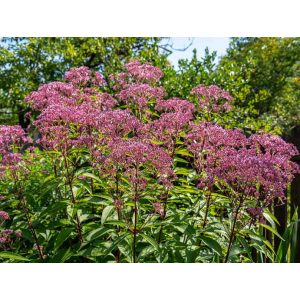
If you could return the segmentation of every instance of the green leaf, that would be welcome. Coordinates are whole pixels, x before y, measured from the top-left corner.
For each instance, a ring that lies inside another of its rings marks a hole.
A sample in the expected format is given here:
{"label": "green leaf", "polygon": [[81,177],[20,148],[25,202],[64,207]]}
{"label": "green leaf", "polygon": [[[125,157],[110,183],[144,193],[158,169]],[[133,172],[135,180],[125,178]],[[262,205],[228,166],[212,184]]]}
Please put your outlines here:
{"label": "green leaf", "polygon": [[102,183],[101,179],[93,174],[91,173],[82,173],[79,175],[94,179],[95,180],[98,182]]}
{"label": "green leaf", "polygon": [[297,257],[298,253],[297,249],[298,243],[298,221],[295,221],[292,228],[291,237],[290,255],[290,262],[293,263],[297,262]]}
{"label": "green leaf", "polygon": [[50,262],[55,263],[62,263],[64,262],[73,256],[73,254],[70,248],[68,249],[62,249],[58,250],[58,252],[51,258]]}
{"label": "green leaf", "polygon": [[0,251],[0,256],[1,258],[5,258],[10,260],[19,261],[28,261],[30,260],[20,255],[5,251],[1,252]]}
{"label": "green leaf", "polygon": [[66,208],[68,204],[68,201],[58,201],[60,202],[56,202],[49,206],[44,210],[41,213],[39,217],[41,219],[47,216],[48,217],[57,213],[57,212]]}
{"label": "green leaf", "polygon": [[192,170],[184,168],[175,168],[174,172],[176,173],[174,174],[181,175],[190,175],[192,172]]}
{"label": "green leaf", "polygon": [[230,257],[238,255],[243,252],[243,249],[238,246],[239,245],[233,244],[235,245],[232,245],[229,256]]}
{"label": "green leaf", "polygon": [[275,224],[276,222],[279,226],[280,224],[276,217],[268,210],[266,210],[263,214],[263,215],[266,219],[272,226],[272,228],[276,228],[276,224]]}
{"label": "green leaf", "polygon": [[222,249],[219,243],[215,240],[209,237],[205,236],[200,236],[200,238],[205,244],[219,255],[221,256],[222,254]]}
{"label": "green leaf", "polygon": [[91,231],[86,238],[86,240],[88,243],[98,238],[99,238],[104,235],[104,234],[109,232],[113,230],[112,229],[106,228],[105,228],[101,227],[103,228],[98,228],[94,230]]}
{"label": "green leaf", "polygon": [[110,254],[118,245],[121,241],[125,239],[129,234],[130,233],[126,233],[120,236],[115,240],[113,242],[109,248],[108,248],[104,254],[106,256]]}
{"label": "green leaf", "polygon": [[111,196],[102,194],[100,194],[94,195],[96,194],[92,195],[94,198],[101,198],[107,200],[109,200],[111,203],[113,200],[113,198]]}
{"label": "green leaf", "polygon": [[263,240],[264,244],[269,248],[272,253],[275,253],[274,249],[270,242],[267,240]]}
{"label": "green leaf", "polygon": [[174,160],[174,162],[188,163],[188,161],[184,159],[177,157],[175,157]]}
{"label": "green leaf", "polygon": [[150,244],[159,252],[160,251],[158,243],[151,237],[141,233],[140,236],[141,236]]}
{"label": "green leaf", "polygon": [[265,224],[260,223],[260,227],[261,226],[268,230],[278,237],[282,240],[283,240],[283,239],[277,231],[273,228]]}
{"label": "green leaf", "polygon": [[60,232],[56,238],[55,245],[54,249],[57,250],[59,249],[62,244],[66,241],[73,231],[73,228],[66,228],[64,229]]}
{"label": "green leaf", "polygon": [[115,207],[113,206],[109,206],[105,207],[102,213],[101,222],[101,224],[104,224],[109,215],[111,214]]}
{"label": "green leaf", "polygon": [[114,225],[119,227],[126,228],[128,227],[128,224],[126,222],[115,220],[108,220],[110,221],[106,221],[105,224],[108,225]]}
{"label": "green leaf", "polygon": [[237,239],[242,245],[243,247],[246,251],[248,255],[248,258],[252,261],[253,261],[252,256],[251,248],[248,243],[248,242],[244,237],[240,236],[238,236]]}
{"label": "green leaf", "polygon": [[187,149],[178,149],[180,150],[176,150],[175,153],[180,155],[185,156],[193,157],[194,156],[190,153],[189,153]]}
{"label": "green leaf", "polygon": [[285,263],[288,261],[287,256],[289,247],[291,240],[293,225],[292,226],[290,225],[285,231],[283,235],[283,239],[285,239],[280,242],[280,244],[276,254],[276,261],[281,263]]}
{"label": "green leaf", "polygon": [[199,247],[195,246],[189,246],[188,248],[187,246],[185,251],[186,257],[186,262],[189,263],[194,263],[196,260],[199,254]]}

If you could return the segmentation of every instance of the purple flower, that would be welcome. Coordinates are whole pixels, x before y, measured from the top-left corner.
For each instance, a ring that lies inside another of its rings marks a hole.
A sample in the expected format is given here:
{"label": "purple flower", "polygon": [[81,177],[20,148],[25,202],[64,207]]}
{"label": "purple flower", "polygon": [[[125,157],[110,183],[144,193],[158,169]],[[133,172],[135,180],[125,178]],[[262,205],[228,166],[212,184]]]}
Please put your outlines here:
{"label": "purple flower", "polygon": [[163,88],[161,87],[151,87],[151,86],[147,84],[137,83],[132,83],[127,85],[116,95],[119,100],[125,103],[130,106],[136,107],[141,111],[145,110],[148,106],[148,102],[151,100],[161,99],[165,96],[165,92]]}
{"label": "purple flower", "polygon": [[163,75],[162,71],[158,68],[153,66],[149,63],[141,64],[140,61],[135,59],[126,64],[125,67],[128,73],[135,78],[140,81],[156,82],[160,80],[161,79]]}
{"label": "purple flower", "polygon": [[8,242],[6,241],[8,241],[6,237],[0,237],[0,244],[4,244]]}
{"label": "purple flower", "polygon": [[190,113],[177,112],[171,113],[163,113],[160,118],[152,122],[147,124],[141,131],[142,134],[140,136],[145,140],[152,141],[154,140],[163,145],[172,156],[173,156],[176,144],[176,140],[179,136],[180,132],[186,127],[188,126],[191,120],[192,116]]}
{"label": "purple flower", "polygon": [[165,100],[157,100],[155,108],[157,111],[161,112],[181,113],[188,113],[192,115],[196,110],[194,104],[186,100],[184,100],[177,98],[171,98],[173,99]]}
{"label": "purple flower", "polygon": [[201,124],[191,126],[191,130],[186,137],[186,144],[189,151],[194,155],[194,165],[200,178],[198,186],[201,188],[207,187],[211,190],[216,181],[226,189],[232,190],[240,195],[257,199],[263,199],[265,205],[269,205],[275,198],[285,199],[285,191],[294,174],[299,171],[295,164],[290,161],[291,156],[297,152],[293,146],[286,143],[278,137],[267,135],[254,135],[247,139],[241,131],[225,129],[217,125],[209,123],[199,123]]}
{"label": "purple flower", "polygon": [[153,204],[154,209],[155,213],[160,214],[158,215],[163,216],[164,212],[164,210],[161,203],[159,202],[157,202]]}
{"label": "purple flower", "polygon": [[249,208],[246,210],[252,219],[254,221],[258,221],[260,223],[265,224],[266,222],[266,221],[263,215],[263,208],[259,207],[254,207],[256,208]]}
{"label": "purple flower", "polygon": [[120,210],[121,209],[123,205],[123,201],[119,199],[115,199],[117,200],[114,200],[114,204],[116,208],[116,209]]}
{"label": "purple flower", "polygon": [[2,232],[3,234],[8,236],[9,235],[13,234],[14,231],[11,229],[4,229]]}
{"label": "purple flower", "polygon": [[110,140],[114,140],[120,138],[125,138],[131,133],[138,132],[142,125],[140,121],[128,110],[116,110],[104,112],[100,114],[94,119],[95,123],[95,128],[102,134],[105,139]]}
{"label": "purple flower", "polygon": [[207,111],[211,112],[215,112],[228,111],[232,109],[231,104],[233,100],[233,97],[226,91],[215,85],[208,86],[202,85],[200,85],[192,89],[191,94],[196,96],[198,99],[199,107],[206,110]]}
{"label": "purple flower", "polygon": [[143,172],[150,172],[154,175],[158,176],[162,183],[167,185],[174,177],[174,173],[172,167],[172,159],[164,150],[157,146],[145,143],[133,139],[126,141],[115,141],[109,145],[109,154],[103,156],[99,153],[99,167],[104,174],[107,174],[114,178],[117,171],[121,169],[124,175],[126,175],[132,184],[137,185],[138,189],[143,190],[147,184],[147,180],[143,176]]}
{"label": "purple flower", "polygon": [[0,219],[1,221],[8,220],[10,218],[8,213],[4,211],[0,211]]}
{"label": "purple flower", "polygon": [[18,238],[22,237],[22,231],[20,230],[16,230],[15,233],[16,237]]}
{"label": "purple flower", "polygon": [[66,72],[65,77],[66,81],[67,81],[75,85],[85,85],[89,81],[91,76],[91,72],[88,67],[83,67],[85,66],[77,68],[72,68],[70,71]]}

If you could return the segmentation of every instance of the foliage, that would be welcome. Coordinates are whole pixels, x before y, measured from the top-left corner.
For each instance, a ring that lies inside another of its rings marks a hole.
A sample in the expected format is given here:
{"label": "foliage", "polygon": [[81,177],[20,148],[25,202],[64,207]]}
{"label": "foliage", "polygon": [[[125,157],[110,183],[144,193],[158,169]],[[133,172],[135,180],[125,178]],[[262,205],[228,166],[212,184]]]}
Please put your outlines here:
{"label": "foliage", "polygon": [[226,55],[221,59],[216,71],[216,83],[232,93],[235,99],[236,112],[235,116],[236,122],[240,127],[247,127],[251,131],[262,129],[275,132],[280,134],[285,133],[293,126],[298,125],[300,118],[299,111],[299,67],[300,55],[299,38],[238,38],[232,39],[231,43]]}
{"label": "foliage", "polygon": [[1,246],[0,260],[14,262],[20,261],[41,262],[261,262],[266,260],[283,261],[286,257],[286,252],[275,253],[272,243],[264,237],[266,231],[280,237],[276,230],[276,220],[271,211],[275,198],[286,202],[285,191],[294,174],[299,171],[297,165],[289,160],[298,150],[277,136],[261,133],[247,136],[239,129],[229,129],[225,116],[230,113],[232,98],[229,93],[216,86],[197,85],[186,99],[173,98],[163,87],[163,73],[158,67],[132,59],[121,71],[107,76],[86,67],[72,68],[65,74],[64,81],[52,82],[41,86],[26,98],[26,102],[31,108],[31,112],[25,116],[31,124],[26,133],[20,126],[0,125],[0,174],[1,200],[0,204]]}

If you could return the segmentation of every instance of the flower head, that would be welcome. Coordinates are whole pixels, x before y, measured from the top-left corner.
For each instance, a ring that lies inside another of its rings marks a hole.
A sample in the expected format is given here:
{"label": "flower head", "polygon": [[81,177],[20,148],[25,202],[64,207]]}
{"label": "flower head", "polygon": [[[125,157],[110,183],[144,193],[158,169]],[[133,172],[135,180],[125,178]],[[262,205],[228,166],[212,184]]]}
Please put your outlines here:
{"label": "flower head", "polygon": [[160,80],[161,79],[163,75],[162,71],[158,68],[148,63],[142,64],[139,60],[135,59],[126,64],[125,67],[128,73],[135,78],[140,81],[156,82]]}
{"label": "flower head", "polygon": [[2,231],[2,235],[3,234],[8,236],[13,234],[15,232],[11,229],[5,229]]}
{"label": "flower head", "polygon": [[164,213],[164,210],[161,203],[159,202],[157,202],[153,204],[154,209],[155,213],[156,213],[158,214],[162,217]]}
{"label": "flower head", "polygon": [[8,220],[10,218],[8,213],[4,211],[0,211],[0,220],[3,221]]}
{"label": "flower head", "polygon": [[139,189],[144,189],[147,184],[147,180],[144,175],[148,173],[152,174],[152,176],[156,176],[161,179],[163,184],[168,185],[174,176],[172,168],[172,160],[170,156],[158,146],[145,143],[131,139],[132,140],[124,141],[120,140],[114,142],[109,145],[109,149],[110,153],[107,155],[99,155],[99,166],[103,173],[115,177],[115,174],[120,171],[127,176],[131,183],[137,185]]}
{"label": "flower head", "polygon": [[196,96],[198,99],[199,107],[206,110],[210,112],[215,112],[228,111],[232,109],[231,104],[233,100],[233,97],[226,91],[215,85],[206,86],[204,85],[200,85],[192,89],[191,94]]}
{"label": "flower head", "polygon": [[187,113],[192,115],[195,111],[196,110],[194,104],[186,100],[184,100],[177,98],[173,98],[168,100],[164,100],[158,99],[156,103],[155,109],[160,112],[181,113]]}
{"label": "flower head", "polygon": [[129,84],[125,87],[116,95],[119,100],[125,103],[134,107],[136,107],[141,111],[145,110],[148,106],[148,101],[153,100],[162,99],[165,95],[165,90],[161,87],[151,87],[151,86],[147,84],[137,83],[132,83],[130,84]]}

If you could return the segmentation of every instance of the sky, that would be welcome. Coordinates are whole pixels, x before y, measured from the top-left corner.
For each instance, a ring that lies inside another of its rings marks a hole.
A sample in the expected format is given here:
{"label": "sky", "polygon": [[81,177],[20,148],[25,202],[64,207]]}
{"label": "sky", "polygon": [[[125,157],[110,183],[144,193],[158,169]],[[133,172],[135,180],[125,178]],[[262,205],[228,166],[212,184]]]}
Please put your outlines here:
{"label": "sky", "polygon": [[197,54],[200,58],[204,55],[204,51],[207,46],[209,48],[210,52],[217,51],[217,57],[223,56],[225,54],[230,42],[230,38],[224,37],[210,37],[202,38],[198,37],[196,38],[178,37],[174,37],[170,39],[173,44],[173,48],[178,49],[183,49],[187,46],[192,42],[192,44],[187,50],[183,51],[174,51],[169,57],[172,64],[177,68],[177,63],[179,59],[186,59],[184,58],[190,59],[192,56],[192,52],[195,47],[197,50]]}

